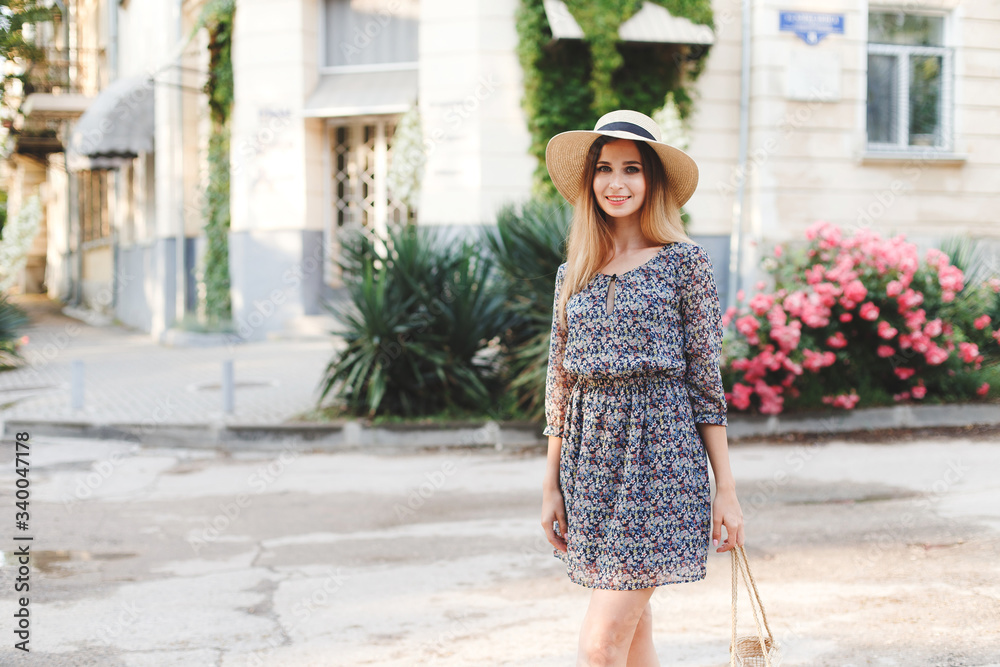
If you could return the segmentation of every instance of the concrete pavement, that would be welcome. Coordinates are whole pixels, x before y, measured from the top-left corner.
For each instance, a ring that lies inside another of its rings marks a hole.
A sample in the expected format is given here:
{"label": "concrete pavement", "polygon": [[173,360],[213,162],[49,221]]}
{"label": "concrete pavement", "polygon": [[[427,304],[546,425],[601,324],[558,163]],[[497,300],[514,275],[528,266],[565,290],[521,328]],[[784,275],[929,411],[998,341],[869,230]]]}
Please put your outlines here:
{"label": "concrete pavement", "polygon": [[[334,352],[334,337],[302,340],[275,340],[204,347],[168,347],[154,342],[149,335],[114,326],[92,326],[62,314],[57,306],[39,298],[25,302],[34,320],[22,353],[30,363],[20,369],[0,373],[0,421],[75,422],[94,424],[135,424],[150,431],[165,425],[277,424],[313,408],[318,397],[317,389],[324,370]],[[235,408],[232,414],[224,413],[221,386],[222,364],[225,359],[233,359],[235,382]],[[71,404],[72,362],[84,362],[84,408],[76,411]]]}
{"label": "concrete pavement", "polygon": [[[33,533],[31,655],[12,650],[12,566],[14,543],[4,530],[0,615],[0,664],[9,665],[148,667],[501,665],[560,666],[573,664],[577,635],[589,592],[571,583],[543,540],[538,520],[543,456],[476,450],[392,456],[302,451],[299,447],[233,453],[145,447],[127,442],[33,438],[30,480]],[[736,445],[731,456],[748,525],[748,550],[774,633],[785,647],[784,666],[1000,666],[1000,513],[999,442],[952,439],[891,444]],[[729,558],[712,554],[706,581],[660,588],[654,596],[654,636],[663,666],[712,667],[726,665],[729,630]],[[0,502],[13,522],[15,479],[12,448],[5,442],[0,459]],[[741,632],[753,628],[748,615],[741,618]]]}

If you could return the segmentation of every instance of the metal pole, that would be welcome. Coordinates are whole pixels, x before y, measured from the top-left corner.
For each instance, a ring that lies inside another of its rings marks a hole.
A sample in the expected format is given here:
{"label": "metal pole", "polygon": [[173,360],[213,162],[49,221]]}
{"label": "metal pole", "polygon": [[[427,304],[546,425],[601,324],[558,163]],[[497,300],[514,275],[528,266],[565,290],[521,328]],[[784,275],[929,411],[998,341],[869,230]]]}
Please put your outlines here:
{"label": "metal pole", "polygon": [[232,359],[227,359],[222,361],[222,394],[223,412],[226,414],[233,414],[235,401],[234,392],[234,364]]}
{"label": "metal pole", "polygon": [[741,76],[738,163],[739,174],[737,195],[733,207],[727,303],[727,308],[736,305],[736,294],[740,288],[740,274],[742,267],[742,233],[744,222],[745,183],[747,176],[747,167],[749,120],[750,69],[751,47],[751,0],[742,0],[742,23]]}

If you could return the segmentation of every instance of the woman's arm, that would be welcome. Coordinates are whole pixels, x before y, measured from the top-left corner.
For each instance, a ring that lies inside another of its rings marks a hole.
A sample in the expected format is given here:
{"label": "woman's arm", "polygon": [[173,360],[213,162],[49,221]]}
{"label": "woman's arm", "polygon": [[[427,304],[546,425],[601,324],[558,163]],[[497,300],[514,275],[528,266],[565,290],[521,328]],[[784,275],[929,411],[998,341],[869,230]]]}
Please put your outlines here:
{"label": "woman's arm", "polygon": [[[704,249],[695,245],[684,261],[681,304],[684,327],[685,376],[694,419],[711,464],[716,484],[716,493],[712,506],[713,540],[718,552],[724,552],[744,543],[744,524],[742,512],[736,493],[734,476],[730,466],[726,425],[728,409],[723,386],[720,366],[723,332],[721,321],[721,309],[710,258]],[[723,524],[726,528],[726,540],[719,546]]]}
{"label": "woman's arm", "polygon": [[[562,438],[557,436],[549,436],[545,476],[543,480],[543,494],[541,523],[549,542],[560,551],[566,552],[565,536],[567,524],[566,520],[564,500],[561,493],[559,482],[559,468]],[[559,530],[557,534],[553,527],[553,522],[558,522]]]}
{"label": "woman's arm", "polygon": [[[565,536],[567,528],[565,506],[560,487],[559,470],[562,438],[564,434],[568,398],[574,381],[572,375],[563,367],[563,363],[568,334],[558,315],[558,305],[566,267],[565,263],[558,268],[554,288],[553,313],[546,380],[545,406],[546,424],[542,434],[548,436],[548,450],[543,487],[541,522],[548,540],[556,549],[566,552]],[[558,521],[558,534],[552,527]]]}
{"label": "woman's arm", "polygon": [[[744,521],[742,511],[736,494],[735,481],[730,465],[726,427],[715,424],[702,423],[696,425],[708,455],[716,483],[716,495],[712,506],[713,528],[713,544],[718,547],[717,552],[721,553],[730,550],[735,546],[744,544]],[[726,528],[726,539],[720,547],[721,528],[724,524]]]}

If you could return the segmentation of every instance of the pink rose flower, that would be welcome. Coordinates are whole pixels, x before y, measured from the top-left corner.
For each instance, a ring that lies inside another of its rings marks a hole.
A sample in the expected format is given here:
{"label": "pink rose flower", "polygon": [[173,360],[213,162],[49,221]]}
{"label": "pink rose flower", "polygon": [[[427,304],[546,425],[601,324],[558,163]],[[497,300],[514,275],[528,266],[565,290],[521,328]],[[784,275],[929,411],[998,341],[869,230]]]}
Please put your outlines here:
{"label": "pink rose flower", "polygon": [[846,409],[853,409],[859,399],[859,397],[853,390],[851,394],[843,394],[835,396],[825,396],[821,399],[823,403],[832,405],[835,407]]}
{"label": "pink rose flower", "polygon": [[984,382],[976,391],[977,395],[984,396],[989,392],[990,385],[988,383]]}
{"label": "pink rose flower", "polygon": [[846,338],[843,333],[838,331],[832,336],[828,337],[826,341],[827,345],[831,347],[836,349],[840,349],[846,346],[848,342]]}
{"label": "pink rose flower", "polygon": [[899,296],[902,292],[904,288],[901,282],[897,280],[893,280],[888,283],[886,290],[887,296],[891,297],[895,297]]}
{"label": "pink rose flower", "polygon": [[851,281],[846,285],[844,287],[843,293],[846,298],[854,302],[861,302],[867,295],[867,289],[860,280],[855,279]]}
{"label": "pink rose flower", "polygon": [[893,371],[897,377],[902,380],[907,380],[915,374],[915,369],[911,368],[898,367]]}
{"label": "pink rose flower", "polygon": [[947,265],[939,269],[938,274],[939,284],[943,290],[958,292],[962,290],[964,285],[964,274],[958,267],[951,265]]}
{"label": "pink rose flower", "polygon": [[842,313],[839,317],[839,321],[843,323],[846,323],[852,321],[853,317],[853,315],[849,313]]}
{"label": "pink rose flower", "polygon": [[880,337],[887,340],[892,339],[898,333],[896,329],[892,327],[889,323],[883,320],[879,322],[877,332]]}
{"label": "pink rose flower", "polygon": [[820,354],[809,349],[803,349],[803,355],[804,359],[802,363],[802,367],[813,372],[817,372],[824,367],[832,365],[836,359],[834,352],[826,351]]}
{"label": "pink rose flower", "polygon": [[757,293],[751,299],[749,303],[750,309],[758,316],[763,315],[770,309],[774,302],[774,296],[763,293]]}
{"label": "pink rose flower", "polygon": [[921,383],[911,389],[911,394],[913,398],[920,399],[924,398],[926,394],[926,387]]}
{"label": "pink rose flower", "polygon": [[895,354],[895,350],[891,346],[885,345],[879,345],[877,349],[877,355],[882,358],[887,358],[892,356]]}
{"label": "pink rose flower", "polygon": [[750,315],[746,315],[736,320],[736,328],[740,333],[747,334],[755,332],[759,327],[759,323],[757,319]]}
{"label": "pink rose flower", "polygon": [[938,346],[934,346],[925,353],[925,359],[929,365],[938,365],[946,361],[949,355],[948,351]]}
{"label": "pink rose flower", "polygon": [[935,318],[934,320],[928,321],[924,327],[924,334],[932,338],[940,335],[943,331],[942,324],[942,320],[939,318]]}
{"label": "pink rose flower", "polygon": [[860,307],[859,314],[861,318],[870,321],[875,321],[879,316],[879,308],[871,302],[866,302]]}
{"label": "pink rose flower", "polygon": [[734,383],[731,402],[734,407],[739,410],[745,410],[749,408],[753,391],[751,387],[738,383]]}
{"label": "pink rose flower", "polygon": [[990,324],[991,320],[990,316],[988,314],[984,314],[974,320],[974,326],[977,330],[981,330]]}
{"label": "pink rose flower", "polygon": [[915,307],[923,302],[923,295],[908,287],[898,298],[899,307],[901,311]]}
{"label": "pink rose flower", "polygon": [[976,344],[967,342],[962,342],[958,345],[961,358],[966,363],[973,363],[977,361],[979,353],[978,347]]}
{"label": "pink rose flower", "polygon": [[909,311],[904,314],[904,318],[907,326],[911,331],[915,331],[919,330],[926,320],[926,311],[921,308],[915,310]]}
{"label": "pink rose flower", "polygon": [[948,265],[950,260],[947,254],[936,248],[931,248],[926,253],[926,262],[933,267],[940,270],[943,267]]}

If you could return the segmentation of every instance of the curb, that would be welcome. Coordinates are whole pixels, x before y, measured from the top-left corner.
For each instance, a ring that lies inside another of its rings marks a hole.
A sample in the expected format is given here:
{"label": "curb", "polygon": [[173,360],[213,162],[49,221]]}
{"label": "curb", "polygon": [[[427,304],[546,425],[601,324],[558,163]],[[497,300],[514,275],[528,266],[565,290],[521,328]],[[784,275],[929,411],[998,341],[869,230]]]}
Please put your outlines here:
{"label": "curb", "polygon": [[297,423],[270,425],[244,424],[97,424],[87,422],[15,420],[0,423],[0,433],[5,440],[17,432],[27,432],[34,436],[124,440],[140,442],[144,445],[232,451],[272,450],[290,447],[301,449],[335,452],[359,451],[370,452],[403,452],[445,448],[450,449],[467,448],[502,451],[518,451],[546,447],[547,439],[539,436],[542,427],[533,422],[522,421],[500,422],[455,422],[440,424],[393,424],[370,426],[354,421],[327,424]]}
{"label": "curb", "polygon": [[[129,423],[105,424],[77,421],[14,420],[0,422],[0,433],[5,439],[22,430],[36,436],[127,440],[149,445],[230,451],[271,450],[290,447],[321,451],[403,452],[436,449],[473,449],[505,451],[546,450],[548,438],[540,435],[545,425],[530,421],[463,421],[436,423],[397,423],[374,426],[351,420],[329,423],[246,424],[218,423],[152,425]],[[992,404],[904,405],[836,413],[822,412],[766,417],[735,415],[729,419],[727,434],[731,442],[772,437],[792,436],[820,438],[837,435],[930,429],[952,429],[976,426],[1000,426],[1000,405]]]}

